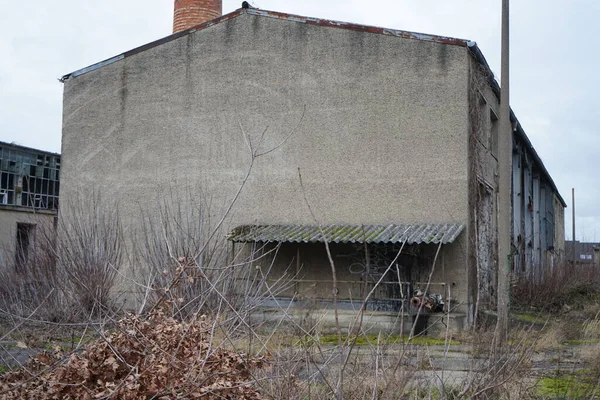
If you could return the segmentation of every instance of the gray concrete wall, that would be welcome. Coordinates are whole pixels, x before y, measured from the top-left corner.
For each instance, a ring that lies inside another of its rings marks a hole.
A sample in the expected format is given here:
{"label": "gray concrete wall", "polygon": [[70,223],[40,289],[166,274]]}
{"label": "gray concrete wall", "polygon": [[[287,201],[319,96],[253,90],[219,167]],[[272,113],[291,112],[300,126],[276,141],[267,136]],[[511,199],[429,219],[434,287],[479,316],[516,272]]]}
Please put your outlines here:
{"label": "gray concrete wall", "polygon": [[55,213],[45,211],[41,211],[34,213],[29,210],[23,210],[16,207],[4,206],[0,206],[0,268],[14,267],[17,236],[17,223],[32,224],[36,226],[32,240],[30,249],[33,253],[35,244],[35,236],[44,234],[43,230],[52,228],[54,223]]}
{"label": "gray concrete wall", "polygon": [[[283,223],[315,224],[305,203],[297,174],[300,167],[307,197],[319,222],[359,224],[467,222],[468,52],[467,48],[244,15],[145,51],[65,82],[61,183],[61,204],[65,205],[78,194],[98,190],[105,198],[118,199],[123,222],[131,232],[139,223],[139,209],[154,211],[158,196],[168,191],[200,186],[210,200],[213,216],[217,218],[237,191],[249,167],[251,157],[241,129],[249,136],[254,149],[268,150],[285,141],[282,146],[258,159],[226,225]],[[466,277],[465,252],[458,251],[447,259],[447,273],[458,267],[454,276]]]}
{"label": "gray concrete wall", "polygon": [[468,54],[466,48],[302,24],[245,15],[138,54],[65,82],[63,147],[62,198],[67,202],[74,191],[94,185],[121,199],[126,210],[132,200],[144,202],[155,195],[158,188],[176,181],[185,185],[200,183],[221,203],[234,194],[249,165],[248,149],[240,132],[240,123],[256,147],[261,133],[268,127],[262,149],[268,149],[281,142],[298,122],[306,105],[306,114],[297,132],[278,150],[258,159],[248,184],[237,206],[236,222],[293,223],[313,223],[300,192],[297,168],[302,170],[307,194],[321,222],[363,223],[464,221],[466,217],[467,110],[465,65]]}

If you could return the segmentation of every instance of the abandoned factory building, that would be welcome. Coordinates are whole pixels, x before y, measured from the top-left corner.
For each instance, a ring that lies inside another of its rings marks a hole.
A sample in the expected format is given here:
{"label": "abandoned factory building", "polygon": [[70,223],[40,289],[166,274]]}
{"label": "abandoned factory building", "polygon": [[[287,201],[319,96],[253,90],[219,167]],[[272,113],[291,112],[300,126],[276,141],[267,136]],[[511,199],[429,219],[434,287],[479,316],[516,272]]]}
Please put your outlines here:
{"label": "abandoned factory building", "polygon": [[41,230],[45,227],[53,229],[58,209],[60,162],[60,155],[0,141],[0,268],[18,268],[25,263],[34,250],[36,235],[43,234]]}
{"label": "abandoned factory building", "polygon": [[[368,310],[389,312],[401,307],[405,298],[423,290],[430,279],[429,291],[452,303],[451,311],[471,321],[477,310],[495,308],[498,261],[496,233],[497,211],[497,160],[499,87],[479,47],[472,41],[285,14],[246,7],[221,16],[219,0],[214,9],[195,12],[201,17],[184,24],[181,9],[176,9],[175,34],[64,76],[63,166],[61,216],[70,217],[65,204],[94,188],[106,199],[117,199],[125,228],[134,231],[142,222],[141,214],[155,212],[159,191],[201,187],[198,198],[209,197],[214,222],[235,198],[225,225],[229,245],[237,249],[255,244],[278,247],[277,259],[269,273],[274,280],[286,275],[295,282],[279,294],[282,301],[327,305],[331,297],[331,270],[323,241],[328,241],[338,274],[340,302],[350,308],[368,284],[381,280],[383,289],[375,294]],[[558,263],[564,252],[564,203],[551,177],[513,113],[513,272],[539,277]]]}

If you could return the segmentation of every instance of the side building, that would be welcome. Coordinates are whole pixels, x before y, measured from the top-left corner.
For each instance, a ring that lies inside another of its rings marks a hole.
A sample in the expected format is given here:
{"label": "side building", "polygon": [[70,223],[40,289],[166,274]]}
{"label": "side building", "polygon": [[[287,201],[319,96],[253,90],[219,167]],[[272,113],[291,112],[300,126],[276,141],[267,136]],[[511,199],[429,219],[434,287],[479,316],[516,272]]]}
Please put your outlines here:
{"label": "side building", "polygon": [[596,242],[583,242],[570,240],[565,242],[566,250],[566,260],[574,265],[600,267],[600,243]]}
{"label": "side building", "polygon": [[17,268],[27,262],[29,257],[35,249],[37,236],[44,233],[42,228],[53,228],[56,223],[59,193],[60,155],[53,153],[4,142],[0,142],[0,268]]}

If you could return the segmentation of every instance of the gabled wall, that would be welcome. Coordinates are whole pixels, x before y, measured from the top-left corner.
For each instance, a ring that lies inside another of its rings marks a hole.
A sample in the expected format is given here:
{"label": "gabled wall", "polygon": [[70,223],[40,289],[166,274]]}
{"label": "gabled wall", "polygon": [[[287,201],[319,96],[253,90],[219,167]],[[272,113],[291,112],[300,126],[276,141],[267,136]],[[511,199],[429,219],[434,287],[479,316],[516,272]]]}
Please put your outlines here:
{"label": "gabled wall", "polygon": [[[158,188],[175,182],[179,185],[200,184],[219,206],[232,198],[250,163],[247,144],[240,131],[240,125],[256,147],[265,128],[262,150],[284,143],[278,150],[257,159],[247,186],[237,204],[235,220],[241,223],[313,223],[300,192],[297,168],[301,168],[307,193],[322,223],[365,223],[465,221],[467,215],[466,78],[463,72],[468,58],[466,48],[387,36],[300,24],[293,22],[243,15],[140,53],[65,82],[63,146],[63,201],[67,201],[80,187],[100,186],[104,193],[121,199],[124,207],[152,202]],[[286,140],[299,122],[298,129]]]}
{"label": "gabled wall", "polygon": [[[169,192],[201,187],[200,195],[210,199],[212,216],[216,221],[235,195],[251,163],[248,143],[261,152],[278,147],[255,160],[247,183],[227,220],[225,228],[245,224],[315,224],[305,202],[298,175],[300,168],[307,197],[320,223],[371,224],[457,222],[468,222],[467,144],[468,128],[467,74],[468,50],[464,47],[305,24],[244,14],[65,81],[64,99],[63,156],[61,199],[63,207],[82,193],[101,192],[103,198],[119,200],[122,219],[129,237],[139,228],[141,213],[154,213],[158,198]],[[461,285],[466,285],[466,233],[446,252],[440,273]],[[461,287],[460,301],[466,303],[466,288]],[[68,218],[65,206],[61,211]]]}

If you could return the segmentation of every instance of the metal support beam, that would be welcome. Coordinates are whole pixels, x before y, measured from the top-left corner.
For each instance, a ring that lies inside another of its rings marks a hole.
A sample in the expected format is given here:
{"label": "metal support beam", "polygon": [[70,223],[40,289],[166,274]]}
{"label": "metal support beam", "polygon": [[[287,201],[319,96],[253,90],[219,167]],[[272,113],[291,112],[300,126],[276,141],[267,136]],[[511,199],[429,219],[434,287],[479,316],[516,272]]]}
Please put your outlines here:
{"label": "metal support beam", "polygon": [[575,190],[576,189],[572,188],[572,258],[573,264],[574,266],[577,261],[576,256],[576,245],[575,240],[576,242],[575,211]]}
{"label": "metal support beam", "polygon": [[499,185],[498,200],[498,253],[499,257],[498,276],[498,314],[497,327],[498,333],[502,339],[507,338],[508,328],[509,284],[512,263],[511,240],[511,201],[512,187],[511,183],[512,173],[512,128],[510,120],[509,89],[509,0],[502,0],[502,25],[501,68],[501,93],[498,142]]}

